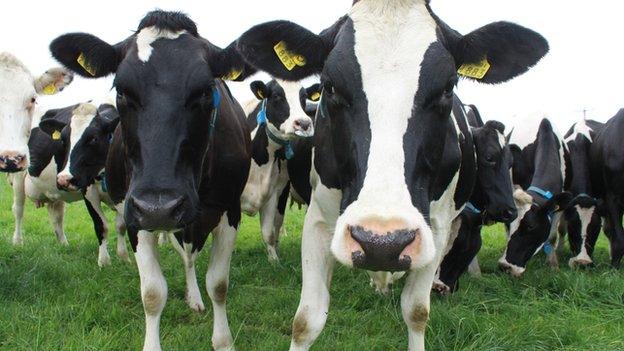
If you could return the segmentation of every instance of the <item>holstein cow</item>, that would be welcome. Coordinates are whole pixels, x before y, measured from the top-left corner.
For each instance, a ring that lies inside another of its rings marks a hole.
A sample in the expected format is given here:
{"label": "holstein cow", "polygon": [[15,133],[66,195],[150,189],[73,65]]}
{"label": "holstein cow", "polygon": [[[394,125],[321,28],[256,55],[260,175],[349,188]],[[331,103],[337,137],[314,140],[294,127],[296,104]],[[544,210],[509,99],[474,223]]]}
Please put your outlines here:
{"label": "holstein cow", "polygon": [[[293,324],[291,350],[307,350],[325,326],[329,305],[329,287],[335,260],[345,265],[375,271],[410,271],[401,298],[403,316],[409,331],[409,350],[424,350],[424,333],[429,313],[429,297],[434,275],[449,236],[452,221],[460,212],[472,192],[475,156],[467,125],[456,125],[450,116],[458,70],[485,83],[503,82],[525,72],[548,51],[548,43],[539,34],[511,23],[501,22],[491,24],[464,36],[453,30],[438,18],[425,0],[361,0],[354,3],[350,12],[331,27],[317,35],[298,25],[287,21],[269,22],[252,28],[239,39],[238,48],[248,62],[278,78],[297,81],[314,74],[320,74],[323,91],[315,124],[311,201],[305,219],[302,237],[303,284],[300,303]],[[460,177],[460,170],[468,173]]]}
{"label": "holstein cow", "polygon": [[241,198],[242,211],[252,216],[260,212],[260,222],[262,235],[270,261],[278,261],[278,250],[279,235],[283,222],[284,210],[288,194],[289,180],[286,163],[294,157],[293,140],[299,138],[308,138],[314,135],[313,121],[306,113],[305,108],[308,98],[319,97],[318,84],[308,89],[303,88],[300,83],[273,79],[267,84],[261,81],[254,81],[249,85],[257,100],[246,104],[247,126],[251,130],[252,148],[252,159],[249,177]]}
{"label": "holstein cow", "polygon": [[508,240],[506,249],[499,261],[500,268],[514,276],[519,277],[524,273],[528,261],[543,248],[548,258],[548,263],[553,267],[558,267],[557,249],[560,242],[557,229],[561,213],[571,199],[571,194],[563,191],[565,173],[564,146],[548,119],[542,119],[537,130],[533,125],[526,126],[526,130],[521,133],[515,129],[511,139],[513,158],[513,181],[517,188],[513,195],[518,211],[518,216],[508,227]]}
{"label": "holstein cow", "polygon": [[469,202],[459,216],[455,219],[447,252],[439,268],[439,278],[434,284],[434,290],[440,293],[449,293],[457,290],[459,277],[465,272],[473,261],[481,247],[481,229],[483,225],[495,222],[510,223],[516,218],[517,212],[513,197],[513,190],[510,173],[513,162],[512,156],[505,133],[505,126],[497,121],[489,121],[484,124],[479,117],[478,110],[473,106],[467,106],[468,118],[477,155],[477,181]]}
{"label": "holstein cow", "polygon": [[13,212],[16,219],[13,244],[23,244],[21,217],[22,219],[25,199],[24,190],[24,179],[29,162],[28,142],[33,122],[38,124],[37,100],[39,94],[51,95],[61,91],[73,81],[73,74],[62,68],[51,68],[39,77],[34,77],[22,62],[10,53],[2,52],[0,56],[0,172],[10,173],[9,180],[12,185],[14,194],[13,205]]}
{"label": "holstein cow", "polygon": [[[125,199],[124,217],[139,271],[146,326],[143,350],[160,350],[159,324],[167,296],[167,284],[159,265],[156,232],[177,233],[175,243],[183,254],[188,278],[195,280],[193,264],[209,233],[213,233],[210,262],[206,276],[206,287],[212,302],[214,317],[212,345],[216,350],[232,350],[233,341],[227,319],[225,304],[228,287],[230,261],[241,216],[240,199],[249,172],[251,147],[244,112],[220,78],[243,79],[255,71],[245,64],[233,44],[222,50],[198,35],[195,23],[183,14],[175,12],[152,11],[143,18],[134,34],[117,44],[111,45],[92,35],[83,33],[66,34],[51,42],[51,53],[62,63],[84,77],[97,78],[115,73],[114,85],[117,90],[117,105],[120,115],[120,130],[114,136],[109,158],[123,154],[116,164],[117,172],[107,165],[106,173],[110,192],[116,203]],[[196,284],[187,291],[197,310],[204,309]],[[116,143],[114,138],[121,138],[121,143]]]}
{"label": "holstein cow", "polygon": [[566,169],[567,173],[564,188],[571,193],[574,197],[565,210],[560,229],[567,232],[571,250],[575,256],[569,260],[569,267],[586,266],[592,264],[592,256],[597,239],[600,232],[602,220],[598,204],[603,202],[596,199],[591,183],[590,170],[590,152],[591,146],[597,135],[602,129],[605,124],[595,121],[585,119],[574,124],[564,136]]}
{"label": "holstein cow", "polygon": [[624,151],[621,146],[620,141],[624,133],[624,108],[606,123],[595,139],[590,151],[590,173],[596,196],[604,201],[604,231],[610,240],[611,262],[614,267],[619,267],[624,253],[624,229],[622,225],[622,217],[624,213]]}
{"label": "holstein cow", "polygon": [[[30,154],[32,160],[26,180],[26,194],[38,207],[46,205],[58,239],[62,244],[68,244],[63,227],[65,203],[83,200],[94,225],[94,229],[99,242],[98,257],[98,265],[102,267],[111,263],[108,251],[108,225],[101,204],[106,203],[111,209],[116,210],[107,193],[106,179],[96,181],[74,176],[77,169],[87,168],[91,172],[102,172],[102,166],[98,166],[97,159],[107,155],[112,134],[119,121],[119,115],[112,103],[100,103],[87,102],[59,109],[50,110],[43,116],[38,128],[34,128],[29,143]],[[116,225],[118,234],[117,253],[122,260],[129,261],[125,240],[125,229],[121,215],[117,212]]]}

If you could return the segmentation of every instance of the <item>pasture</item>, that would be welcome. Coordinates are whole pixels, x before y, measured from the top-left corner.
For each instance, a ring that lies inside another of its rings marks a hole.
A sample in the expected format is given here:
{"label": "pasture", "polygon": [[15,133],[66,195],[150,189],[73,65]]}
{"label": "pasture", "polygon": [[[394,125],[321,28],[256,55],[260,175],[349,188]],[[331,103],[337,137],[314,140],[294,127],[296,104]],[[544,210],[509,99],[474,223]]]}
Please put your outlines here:
{"label": "pasture", "polygon": [[[136,266],[122,263],[113,252],[117,235],[111,234],[109,246],[114,265],[99,270],[96,263],[97,242],[84,205],[78,202],[67,207],[65,227],[70,246],[61,248],[52,232],[45,209],[37,210],[28,202],[25,218],[25,246],[16,248],[10,244],[13,227],[11,208],[12,194],[4,176],[0,180],[0,350],[140,350],[143,340],[144,320],[139,291],[139,279]],[[567,267],[568,250],[560,257],[561,271],[553,272],[543,264],[544,258],[542,254],[532,260],[524,277],[517,281],[499,272],[496,263],[504,247],[503,227],[495,226],[484,230],[484,247],[479,255],[483,272],[482,278],[464,277],[460,282],[460,291],[449,297],[432,296],[431,317],[426,336],[427,350],[624,350],[624,282],[621,273],[608,267],[608,247],[604,236],[599,240],[596,256],[597,267],[582,271],[574,271]],[[269,264],[261,242],[257,218],[244,217],[232,262],[228,300],[229,319],[237,350],[287,350],[290,340],[291,322],[298,303],[301,282],[300,255],[300,234],[304,212],[293,208],[288,211],[285,224],[286,235],[282,237],[280,264]],[[332,300],[327,325],[312,350],[406,350],[406,331],[399,308],[400,286],[395,286],[390,297],[375,295],[364,272],[337,267],[331,288]],[[160,248],[162,265],[168,282],[169,296],[161,324],[163,348],[169,350],[209,350],[212,327],[209,297],[202,288],[202,295],[208,311],[202,314],[193,313],[184,302],[184,273],[181,261],[172,248],[165,246]],[[197,264],[201,287],[203,286],[209,250],[203,250]],[[108,211],[110,228],[114,228],[111,215]]]}

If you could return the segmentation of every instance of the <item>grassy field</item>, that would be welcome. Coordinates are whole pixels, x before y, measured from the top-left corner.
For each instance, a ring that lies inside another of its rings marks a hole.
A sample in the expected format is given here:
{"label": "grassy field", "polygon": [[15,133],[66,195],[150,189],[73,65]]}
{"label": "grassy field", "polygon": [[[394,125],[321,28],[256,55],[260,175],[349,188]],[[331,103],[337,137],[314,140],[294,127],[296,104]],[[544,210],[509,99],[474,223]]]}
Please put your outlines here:
{"label": "grassy field", "polygon": [[[138,273],[135,265],[124,264],[114,256],[114,238],[111,247],[113,266],[100,270],[96,263],[97,242],[85,208],[80,202],[68,207],[65,227],[70,244],[68,248],[58,246],[44,209],[37,210],[29,203],[26,211],[25,246],[16,248],[9,243],[13,228],[10,191],[3,176],[0,180],[0,350],[137,350],[141,348],[143,335],[143,310],[140,302]],[[597,267],[583,271],[572,271],[567,266],[567,253],[562,259],[562,270],[554,272],[544,266],[542,256],[534,258],[524,278],[515,280],[498,272],[496,263],[504,244],[502,227],[486,229],[484,250],[479,254],[484,274],[481,279],[465,278],[461,281],[461,291],[450,297],[434,297],[427,335],[427,350],[624,350],[624,282],[621,273],[607,267],[608,255],[606,242],[602,237],[597,250]],[[301,280],[300,257],[300,235],[303,211],[292,210],[287,214],[286,229],[288,235],[282,239],[281,264],[273,265],[268,262],[260,238],[257,219],[245,217],[232,262],[228,309],[231,327],[238,350],[286,350],[289,346],[292,319],[298,303]],[[331,290],[332,300],[327,326],[314,346],[313,350],[406,350],[406,333],[399,309],[400,286],[395,286],[391,296],[383,297],[375,294],[363,272],[337,268]],[[184,271],[179,258],[170,247],[161,247],[162,263],[169,286],[169,297],[161,325],[163,347],[168,350],[209,350],[212,322],[208,295],[202,291],[208,312],[201,314],[192,313],[184,301]],[[198,262],[198,276],[203,287],[209,249],[204,251]]]}

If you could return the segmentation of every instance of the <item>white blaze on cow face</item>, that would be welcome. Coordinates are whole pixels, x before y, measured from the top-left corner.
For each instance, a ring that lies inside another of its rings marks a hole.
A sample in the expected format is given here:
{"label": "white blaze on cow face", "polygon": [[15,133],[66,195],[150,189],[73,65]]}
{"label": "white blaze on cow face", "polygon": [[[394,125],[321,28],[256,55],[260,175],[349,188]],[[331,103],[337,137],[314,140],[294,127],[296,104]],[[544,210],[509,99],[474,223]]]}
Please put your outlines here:
{"label": "white blaze on cow face", "polygon": [[509,237],[518,231],[520,224],[522,220],[526,214],[531,208],[533,201],[532,196],[521,189],[516,189],[514,192],[514,202],[515,202],[518,214],[517,218],[510,224]]}
{"label": "white blaze on cow face", "polygon": [[576,205],[575,208],[576,211],[581,223],[581,232],[580,232],[582,240],[581,241],[580,251],[578,255],[570,259],[569,264],[573,268],[576,264],[587,265],[593,262],[587,251],[586,244],[589,224],[591,223],[594,213],[596,207],[584,208],[579,205]]}
{"label": "white blaze on cow face", "polygon": [[401,1],[360,1],[353,6],[349,16],[353,21],[355,41],[355,55],[360,66],[363,89],[367,99],[371,136],[366,175],[358,199],[349,205],[337,221],[331,248],[333,255],[344,265],[353,266],[352,253],[363,250],[350,235],[350,226],[360,226],[382,235],[399,230],[416,230],[416,239],[403,250],[401,257],[407,255],[411,257],[410,269],[425,266],[433,260],[435,251],[432,232],[420,211],[413,205],[405,177],[405,154],[403,142],[412,113],[415,97],[418,90],[421,64],[430,45],[437,41],[436,24],[427,10],[424,1],[413,2]]}
{"label": "white blaze on cow face", "polygon": [[268,126],[273,133],[284,139],[294,139],[298,137],[310,137],[314,135],[314,130],[312,120],[305,112],[301,106],[300,97],[302,86],[299,82],[291,82],[279,79],[275,79],[277,83],[281,86],[284,91],[285,97],[289,107],[290,115],[285,121],[278,126],[273,125],[269,120]]}
{"label": "white blaze on cow face", "polygon": [[91,103],[82,103],[73,111],[70,124],[70,143],[69,150],[67,154],[67,161],[65,167],[57,176],[57,181],[61,186],[70,187],[70,181],[73,177],[70,171],[71,161],[71,154],[74,148],[82,136],[86,129],[91,123],[97,114],[97,107]]}
{"label": "white blaze on cow face", "polygon": [[176,39],[181,35],[187,33],[187,30],[175,31],[175,32],[163,29],[160,29],[154,26],[150,26],[142,29],[137,35],[136,40],[137,47],[138,51],[138,56],[140,60],[144,62],[148,62],[151,56],[153,50],[152,43],[160,39]]}

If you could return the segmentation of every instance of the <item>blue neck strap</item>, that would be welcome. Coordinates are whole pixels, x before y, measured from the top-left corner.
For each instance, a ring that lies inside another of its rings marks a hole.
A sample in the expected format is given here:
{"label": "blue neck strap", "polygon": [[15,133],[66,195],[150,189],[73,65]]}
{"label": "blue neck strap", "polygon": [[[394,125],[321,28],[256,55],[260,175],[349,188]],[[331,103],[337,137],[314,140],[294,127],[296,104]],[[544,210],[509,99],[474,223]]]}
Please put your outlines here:
{"label": "blue neck strap", "polygon": [[216,86],[213,90],[212,99],[213,97],[213,110],[210,123],[209,126],[209,136],[212,136],[216,127],[217,120],[218,116],[218,110],[220,106],[221,98],[220,94]]}
{"label": "blue neck strap", "polygon": [[466,205],[466,208],[473,212],[473,213],[477,214],[481,214],[481,211],[477,208],[470,202],[469,201]]}
{"label": "blue neck strap", "polygon": [[101,185],[102,191],[105,193],[109,192],[108,191],[108,186],[107,182],[106,175],[105,171],[102,171],[96,178],[96,180],[99,180]]}
{"label": "blue neck strap", "polygon": [[547,200],[551,200],[553,198],[553,194],[549,191],[546,191],[538,187],[534,186],[530,186],[527,190],[528,191],[532,191],[538,194]]}
{"label": "blue neck strap", "polygon": [[272,133],[268,124],[266,113],[266,109],[267,99],[263,99],[260,110],[257,115],[257,120],[258,126],[264,125],[267,136],[271,140],[281,146],[284,147],[286,160],[290,160],[294,155],[294,151],[292,147],[291,142],[288,140],[283,139]]}

